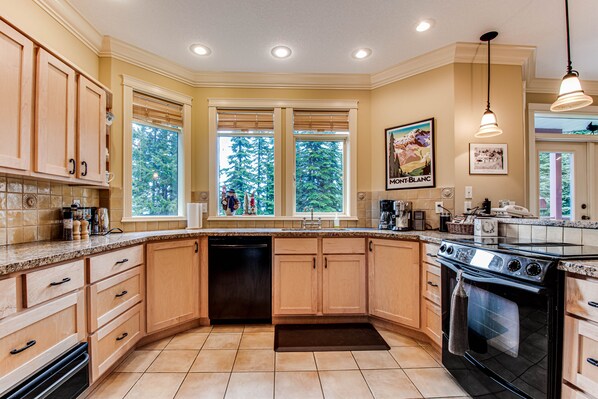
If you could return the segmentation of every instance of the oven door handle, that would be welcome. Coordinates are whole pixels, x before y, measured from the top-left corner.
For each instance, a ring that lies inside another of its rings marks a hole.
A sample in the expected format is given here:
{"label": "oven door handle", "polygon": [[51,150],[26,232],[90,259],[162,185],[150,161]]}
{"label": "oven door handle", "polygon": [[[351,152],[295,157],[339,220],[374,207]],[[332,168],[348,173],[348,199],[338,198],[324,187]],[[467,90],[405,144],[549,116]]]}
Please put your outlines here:
{"label": "oven door handle", "polygon": [[496,285],[509,287],[519,289],[536,294],[539,294],[545,291],[545,289],[532,286],[504,279],[489,277],[478,277],[468,273],[460,268],[440,259],[439,263],[455,272],[456,273],[460,270],[462,270],[462,277],[468,280],[476,282]]}
{"label": "oven door handle", "polygon": [[76,366],[71,369],[61,377],[45,390],[39,394],[36,398],[42,399],[46,398],[50,395],[65,381],[66,381],[82,369],[88,365],[90,357],[88,353],[83,353],[83,358]]}

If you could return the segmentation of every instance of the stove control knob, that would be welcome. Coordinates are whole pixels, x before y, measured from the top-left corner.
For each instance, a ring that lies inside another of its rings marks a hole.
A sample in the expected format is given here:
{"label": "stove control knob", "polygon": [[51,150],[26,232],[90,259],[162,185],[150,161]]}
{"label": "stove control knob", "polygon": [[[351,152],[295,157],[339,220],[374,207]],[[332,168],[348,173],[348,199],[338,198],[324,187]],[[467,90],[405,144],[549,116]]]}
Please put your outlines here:
{"label": "stove control knob", "polygon": [[452,246],[448,246],[446,250],[446,252],[450,255],[452,255],[454,252],[454,248]]}
{"label": "stove control knob", "polygon": [[507,267],[508,271],[512,272],[516,272],[521,269],[521,262],[518,260],[512,260],[508,262]]}
{"label": "stove control knob", "polygon": [[538,276],[542,271],[542,269],[540,265],[536,263],[531,263],[527,265],[526,270],[527,274],[531,276]]}
{"label": "stove control knob", "polygon": [[442,244],[439,249],[440,252],[444,252],[445,251],[447,247],[446,244]]}

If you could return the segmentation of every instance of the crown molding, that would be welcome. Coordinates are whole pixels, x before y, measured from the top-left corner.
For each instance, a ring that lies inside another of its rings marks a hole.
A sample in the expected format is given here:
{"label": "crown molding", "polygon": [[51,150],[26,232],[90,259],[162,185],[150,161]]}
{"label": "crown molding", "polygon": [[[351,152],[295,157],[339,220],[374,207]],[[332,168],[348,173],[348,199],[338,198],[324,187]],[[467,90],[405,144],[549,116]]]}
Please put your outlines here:
{"label": "crown molding", "polygon": [[319,108],[331,109],[343,109],[341,110],[358,109],[359,100],[345,100],[339,99],[323,100],[301,99],[286,100],[284,99],[256,99],[250,98],[240,99],[208,98],[208,106],[220,108],[252,108],[269,109],[279,107],[286,108],[321,109]]}
{"label": "crown molding", "polygon": [[98,54],[102,45],[102,34],[95,29],[67,0],[34,0],[35,3],[53,18],[61,25],[95,53]]}

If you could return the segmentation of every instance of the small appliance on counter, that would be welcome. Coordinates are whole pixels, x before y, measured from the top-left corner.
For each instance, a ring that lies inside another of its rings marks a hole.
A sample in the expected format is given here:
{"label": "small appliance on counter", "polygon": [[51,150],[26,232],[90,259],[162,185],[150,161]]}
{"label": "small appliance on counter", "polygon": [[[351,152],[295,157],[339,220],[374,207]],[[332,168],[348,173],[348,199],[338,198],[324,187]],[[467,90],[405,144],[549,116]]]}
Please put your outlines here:
{"label": "small appliance on counter", "polygon": [[414,210],[413,213],[413,230],[420,231],[424,231],[426,228],[426,224],[425,211],[421,210]]}
{"label": "small appliance on counter", "polygon": [[398,231],[407,231],[412,229],[412,221],[411,202],[407,201],[394,201],[393,206],[395,221],[394,226],[391,230]]}
{"label": "small appliance on counter", "polygon": [[392,230],[394,226],[395,220],[395,216],[393,207],[394,201],[390,200],[380,200],[380,219],[378,229],[383,230]]}

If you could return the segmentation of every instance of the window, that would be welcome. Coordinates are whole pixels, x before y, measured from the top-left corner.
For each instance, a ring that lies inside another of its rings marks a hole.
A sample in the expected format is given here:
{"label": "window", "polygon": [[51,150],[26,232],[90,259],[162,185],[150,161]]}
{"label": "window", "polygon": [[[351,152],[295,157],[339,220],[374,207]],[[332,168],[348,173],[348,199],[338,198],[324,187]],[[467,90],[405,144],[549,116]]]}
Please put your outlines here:
{"label": "window", "polygon": [[124,76],[124,116],[123,155],[124,160],[123,171],[123,221],[180,220],[185,217],[185,203],[190,201],[190,154],[190,98],[129,78]]}
{"label": "window", "polygon": [[[250,214],[265,215],[274,215],[275,204],[274,181],[274,124],[273,111],[231,110],[218,110],[217,117],[218,176],[218,186],[221,192],[234,191],[239,201],[239,208],[232,213],[236,215]],[[226,215],[223,207],[219,206],[218,215]],[[253,196],[255,209],[251,210],[250,201]]]}
{"label": "window", "polygon": [[345,214],[346,196],[345,168],[346,164],[346,143],[349,137],[349,115],[348,111],[331,112],[327,111],[302,111],[294,110],[293,115],[293,136],[295,144],[295,202],[294,213],[309,212],[312,208],[315,213],[334,213]]}

